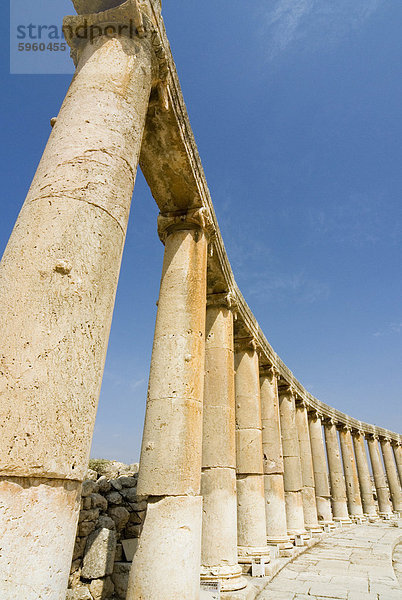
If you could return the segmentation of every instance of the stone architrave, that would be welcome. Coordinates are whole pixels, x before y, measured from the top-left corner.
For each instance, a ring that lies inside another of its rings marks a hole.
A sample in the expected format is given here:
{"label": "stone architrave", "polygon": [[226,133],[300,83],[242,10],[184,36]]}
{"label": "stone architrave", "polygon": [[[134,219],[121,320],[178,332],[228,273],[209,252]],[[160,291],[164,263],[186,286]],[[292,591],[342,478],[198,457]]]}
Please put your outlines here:
{"label": "stone architrave", "polygon": [[278,376],[274,368],[260,366],[260,384],[262,427],[263,462],[264,470],[264,484],[267,536],[268,544],[277,544],[284,550],[292,547],[287,531],[287,527],[285,503],[283,454],[280,424],[278,386]]}
{"label": "stone architrave", "polygon": [[318,520],[321,525],[333,525],[333,520],[328,472],[327,461],[323,437],[322,424],[320,416],[315,412],[309,414],[309,423],[310,439],[313,463],[315,486]]}
{"label": "stone architrave", "polygon": [[395,459],[397,467],[400,483],[402,486],[402,444],[400,443],[393,443],[393,447]]}
{"label": "stone architrave", "polygon": [[[73,32],[67,39],[74,47],[77,69],[60,111],[0,265],[0,326],[2,331],[0,392],[2,413],[0,443],[0,525],[2,550],[0,560],[0,597],[4,600],[38,600],[58,600],[65,596],[76,531],[82,481],[86,472],[111,323],[128,218],[153,77],[157,76],[154,66],[150,36],[141,38],[127,26],[120,36],[103,36],[78,42]],[[104,22],[103,15],[88,15],[68,17],[65,22],[76,29],[79,25]],[[107,16],[123,23],[130,19],[131,4],[122,9],[116,6]]]}
{"label": "stone architrave", "polygon": [[348,511],[346,489],[345,480],[342,465],[336,425],[334,421],[330,419],[324,422],[325,437],[329,470],[332,508],[334,521],[349,523],[350,521]]}
{"label": "stone architrave", "polygon": [[378,503],[380,516],[388,518],[392,513],[392,506],[383,466],[381,459],[377,435],[370,435],[368,438],[368,445],[372,468]]}
{"label": "stone architrave", "polygon": [[363,517],[363,510],[358,476],[354,452],[351,432],[349,428],[340,426],[339,431],[339,435],[345,478],[348,508],[350,516],[355,517]]}
{"label": "stone architrave", "polygon": [[377,517],[377,511],[374,499],[373,491],[365,444],[365,438],[363,433],[359,431],[352,433],[356,459],[356,463],[360,487],[363,509],[365,516],[372,518]]}
{"label": "stone architrave", "polygon": [[266,540],[266,527],[262,443],[262,429],[259,380],[259,361],[254,340],[251,338],[235,339],[235,377],[237,483],[238,531],[238,540],[239,562],[245,564],[250,564],[254,560],[262,558],[268,563],[269,551]]}
{"label": "stone architrave", "polygon": [[207,297],[205,373],[203,420],[203,442],[201,488],[203,499],[202,547],[201,558],[201,580],[220,580],[222,591],[237,590],[246,587],[246,580],[241,576],[242,570],[238,563],[237,544],[236,448],[235,433],[235,391],[234,368],[233,313],[232,294],[212,294]]}
{"label": "stone architrave", "polygon": [[318,520],[314,474],[312,455],[310,440],[308,418],[307,407],[302,401],[296,402],[296,422],[299,445],[303,488],[302,489],[302,494],[304,517],[305,526],[307,530],[317,533],[323,531],[319,525]]}
{"label": "stone architrave", "polygon": [[380,442],[383,455],[384,464],[389,487],[393,508],[395,512],[402,512],[402,492],[397,471],[390,440],[386,438],[380,438]]}
{"label": "stone architrave", "polygon": [[298,535],[306,534],[303,505],[302,491],[303,487],[300,454],[296,422],[296,413],[295,398],[293,390],[288,386],[279,388],[280,420],[282,439],[284,466],[285,505],[286,509],[288,534],[293,538]]}
{"label": "stone architrave", "polygon": [[138,496],[148,496],[148,506],[143,530],[130,573],[127,600],[162,600],[169,598],[192,600],[198,599],[201,555],[202,502],[200,493],[202,448],[202,412],[204,385],[207,252],[210,218],[204,209],[196,209],[180,215],[160,215],[158,222],[159,235],[165,246],[164,259],[153,346],[137,491]]}

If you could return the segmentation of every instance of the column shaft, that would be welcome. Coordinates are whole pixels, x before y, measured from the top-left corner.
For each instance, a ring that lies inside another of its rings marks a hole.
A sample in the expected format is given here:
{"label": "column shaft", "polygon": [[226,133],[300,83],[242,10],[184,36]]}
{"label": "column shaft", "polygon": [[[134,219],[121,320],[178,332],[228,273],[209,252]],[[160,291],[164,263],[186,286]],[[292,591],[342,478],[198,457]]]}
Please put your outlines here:
{"label": "column shaft", "polygon": [[361,517],[363,514],[362,502],[360,492],[359,482],[355,459],[351,431],[346,428],[341,428],[339,431],[340,441],[345,478],[347,498],[349,513],[352,516]]}
{"label": "column shaft", "polygon": [[57,600],[65,596],[75,537],[80,500],[81,482],[86,472],[114,304],[131,200],[151,87],[151,48],[148,40],[100,37],[82,49],[76,74],[68,91],[0,265],[0,326],[2,333],[2,382],[0,386],[3,414],[0,439],[0,526],[3,550],[0,559],[0,595],[2,599]]}
{"label": "column shaft", "polygon": [[372,485],[364,439],[364,435],[359,432],[352,435],[354,445],[357,469],[359,481],[364,514],[370,517],[375,517],[377,513],[376,507],[374,499]]}
{"label": "column shaft", "polygon": [[203,502],[202,549],[202,578],[221,580],[223,590],[236,590],[245,587],[246,583],[241,574],[237,553],[237,507],[236,482],[235,409],[234,357],[233,342],[233,315],[225,298],[217,294],[208,297],[206,328],[205,382],[204,395],[203,426],[203,452],[201,486]]}
{"label": "column shaft", "polygon": [[317,415],[312,415],[309,421],[310,439],[312,454],[314,472],[315,488],[317,506],[318,520],[320,524],[329,525],[333,523],[333,519],[331,505],[331,501],[327,463],[324,444],[321,418]]}
{"label": "column shaft", "polygon": [[260,399],[258,355],[252,340],[238,340],[236,345],[235,362],[236,406],[236,436],[237,472],[238,528],[239,562],[250,562],[253,557],[268,556],[269,551],[266,545],[266,529],[263,466],[262,447],[262,429]]}
{"label": "column shaft", "polygon": [[260,374],[260,385],[262,420],[262,433],[265,501],[267,533],[268,543],[285,545],[289,543],[289,537],[287,533],[287,527],[285,503],[283,455],[280,425],[278,388],[276,375],[272,369],[261,369]]}
{"label": "column shaft", "polygon": [[350,521],[348,513],[346,490],[345,482],[341,459],[336,426],[332,421],[327,421],[324,426],[326,444],[328,461],[331,492],[331,498],[334,521],[348,522]]}
{"label": "column shaft", "polygon": [[398,472],[399,478],[401,484],[402,486],[402,445],[398,444],[394,444],[393,446],[394,454]]}
{"label": "column shaft", "polygon": [[379,507],[379,512],[381,516],[389,516],[392,512],[392,506],[390,500],[388,487],[386,482],[385,475],[379,449],[378,442],[376,437],[370,437],[368,440],[368,445],[372,468],[376,491],[377,493],[377,499]]}
{"label": "column shaft", "polygon": [[307,408],[303,403],[296,403],[296,422],[298,437],[301,463],[302,481],[303,486],[302,493],[304,516],[305,525],[306,529],[314,531],[321,531],[318,522],[318,518],[316,502],[315,482],[309,431]]}
{"label": "column shaft", "polygon": [[301,465],[296,422],[296,414],[295,399],[293,393],[287,388],[280,390],[279,396],[280,400],[280,419],[284,459],[284,474],[285,500],[287,520],[288,534],[292,536],[299,535],[306,533],[304,519],[302,491],[303,486],[302,481]]}
{"label": "column shaft", "polygon": [[190,211],[181,217],[160,217],[158,222],[161,239],[165,242],[165,251],[151,363],[146,412],[137,491],[139,496],[148,496],[148,507],[143,530],[131,570],[127,600],[164,600],[171,597],[180,600],[193,600],[198,599],[201,552],[202,499],[200,495],[202,443],[202,411],[204,382],[207,244],[202,211]]}
{"label": "column shaft", "polygon": [[402,492],[401,488],[391,445],[390,440],[382,438],[380,442],[382,450],[385,468],[393,507],[395,512],[402,512]]}

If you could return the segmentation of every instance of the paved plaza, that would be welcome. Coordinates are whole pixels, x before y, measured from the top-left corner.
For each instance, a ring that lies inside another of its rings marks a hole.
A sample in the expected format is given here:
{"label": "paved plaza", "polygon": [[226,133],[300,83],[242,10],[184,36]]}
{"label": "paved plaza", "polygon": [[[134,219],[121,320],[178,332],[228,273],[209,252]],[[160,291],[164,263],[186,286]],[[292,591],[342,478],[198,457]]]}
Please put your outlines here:
{"label": "paved plaza", "polygon": [[285,567],[264,589],[257,598],[263,600],[402,600],[402,576],[402,521],[399,521],[399,526],[382,522],[347,528],[325,539]]}

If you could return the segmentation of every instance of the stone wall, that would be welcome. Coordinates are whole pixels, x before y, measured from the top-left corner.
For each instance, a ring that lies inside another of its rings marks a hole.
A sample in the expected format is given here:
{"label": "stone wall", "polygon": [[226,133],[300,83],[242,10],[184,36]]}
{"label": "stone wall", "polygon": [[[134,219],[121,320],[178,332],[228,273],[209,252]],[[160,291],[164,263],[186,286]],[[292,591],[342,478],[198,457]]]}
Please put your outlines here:
{"label": "stone wall", "polygon": [[125,600],[129,572],[133,555],[136,549],[143,524],[147,505],[146,501],[137,498],[138,464],[128,465],[106,461],[91,461],[87,477],[83,484],[80,515],[66,600]]}

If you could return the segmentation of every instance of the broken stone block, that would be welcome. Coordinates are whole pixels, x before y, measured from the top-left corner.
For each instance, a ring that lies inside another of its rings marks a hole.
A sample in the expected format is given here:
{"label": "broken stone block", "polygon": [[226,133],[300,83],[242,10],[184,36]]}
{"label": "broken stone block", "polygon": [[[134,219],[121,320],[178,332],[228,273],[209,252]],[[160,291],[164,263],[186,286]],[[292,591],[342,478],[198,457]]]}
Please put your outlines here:
{"label": "broken stone block", "polygon": [[112,573],[114,563],[116,547],[116,535],[113,530],[102,528],[95,531],[89,536],[86,545],[82,571],[82,577],[86,579],[98,579]]}

